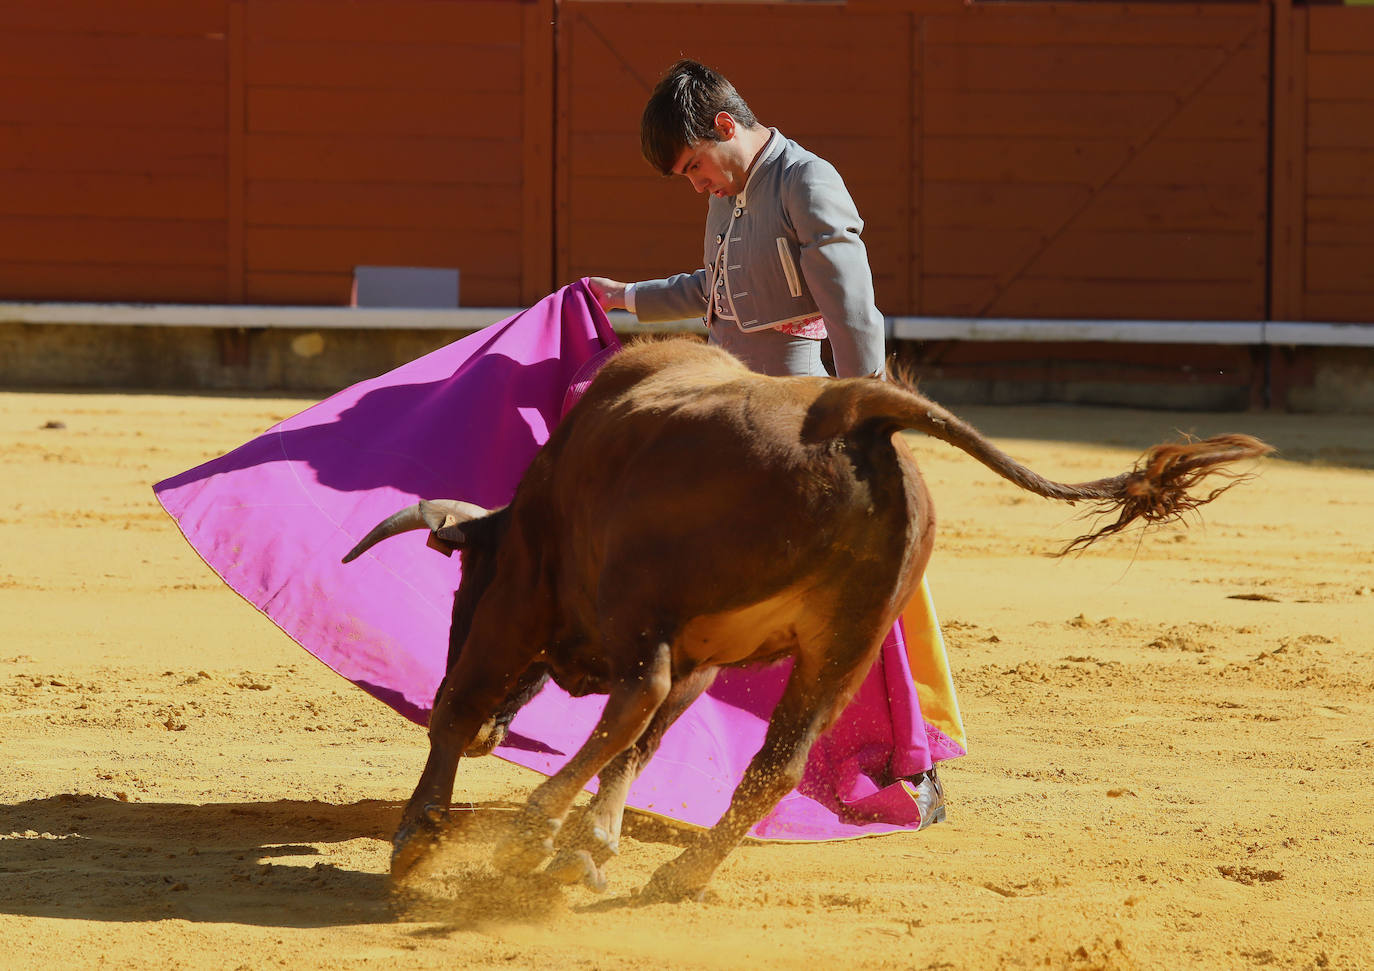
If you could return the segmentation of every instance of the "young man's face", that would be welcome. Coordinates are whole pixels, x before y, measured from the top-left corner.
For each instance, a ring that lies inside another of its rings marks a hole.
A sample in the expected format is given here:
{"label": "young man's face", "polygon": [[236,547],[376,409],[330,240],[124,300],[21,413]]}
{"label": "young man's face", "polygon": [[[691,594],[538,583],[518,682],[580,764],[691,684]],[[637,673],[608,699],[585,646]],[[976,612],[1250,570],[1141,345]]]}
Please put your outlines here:
{"label": "young man's face", "polygon": [[719,197],[735,196],[743,189],[745,173],[734,161],[728,147],[730,143],[705,140],[683,150],[673,167],[673,174],[684,176],[698,193],[706,192]]}
{"label": "young man's face", "polygon": [[706,192],[719,197],[737,196],[745,186],[752,157],[745,157],[747,149],[743,145],[735,119],[727,111],[717,114],[715,126],[716,139],[705,139],[687,147],[681,152],[672,169],[672,173],[687,178],[697,193]]}

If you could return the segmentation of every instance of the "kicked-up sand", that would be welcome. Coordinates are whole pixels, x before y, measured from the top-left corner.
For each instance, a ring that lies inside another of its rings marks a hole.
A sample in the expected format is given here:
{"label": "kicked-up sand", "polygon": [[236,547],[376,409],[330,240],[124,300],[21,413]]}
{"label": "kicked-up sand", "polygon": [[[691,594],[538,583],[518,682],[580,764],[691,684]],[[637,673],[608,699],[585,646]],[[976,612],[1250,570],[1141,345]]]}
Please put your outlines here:
{"label": "kicked-up sand", "polygon": [[942,520],[930,575],[970,736],[971,754],[943,767],[950,819],[928,831],[829,844],[745,844],[725,862],[703,903],[639,905],[634,893],[687,835],[632,815],[605,895],[497,877],[487,866],[491,832],[538,778],[492,757],[462,763],[457,794],[478,808],[427,878],[399,892],[388,884],[389,837],[426,756],[426,734],[319,664],[212,575],[154,501],[152,483],[232,448],[311,402],[299,398],[0,393],[0,753],[0,968],[273,968],[1370,968],[1374,959],[1374,424],[1367,416],[1221,415],[1057,407],[958,409],[1011,454],[1051,478],[1074,482],[1123,471],[1144,447],[1182,433],[1255,433],[1281,450],[1188,526],[1112,539],[1069,559],[1048,556],[1084,529],[1073,509],[1024,494],[952,448],[910,435]]}

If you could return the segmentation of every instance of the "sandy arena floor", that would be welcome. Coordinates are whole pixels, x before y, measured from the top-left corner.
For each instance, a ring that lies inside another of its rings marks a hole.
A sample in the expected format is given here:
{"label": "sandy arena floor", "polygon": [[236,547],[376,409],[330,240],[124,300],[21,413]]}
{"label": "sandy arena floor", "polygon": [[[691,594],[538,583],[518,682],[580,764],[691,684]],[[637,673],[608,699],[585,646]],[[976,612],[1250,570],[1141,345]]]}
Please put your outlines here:
{"label": "sandy arena floor", "polygon": [[[1021,493],[960,453],[929,440],[914,440],[943,521],[930,579],[946,630],[973,752],[944,768],[951,819],[927,832],[832,844],[743,846],[726,862],[704,904],[636,906],[632,896],[681,837],[642,817],[630,822],[609,894],[508,886],[486,870],[484,845],[456,845],[445,872],[401,897],[387,887],[388,840],[427,751],[424,733],[322,667],[215,578],[156,504],[149,485],[237,445],[309,403],[303,399],[0,393],[0,612],[7,632],[0,650],[0,967],[223,968],[1241,968],[1374,968],[1374,422],[1367,416],[1207,415],[1070,408],[963,408],[963,413],[1015,456],[1053,479],[1077,481],[1122,471],[1143,447],[1179,431],[1256,433],[1282,450],[1190,527],[1112,541],[1064,561],[1046,556],[1081,531],[1073,510]],[[524,797],[532,774],[488,758],[463,764],[458,788],[495,811]]]}

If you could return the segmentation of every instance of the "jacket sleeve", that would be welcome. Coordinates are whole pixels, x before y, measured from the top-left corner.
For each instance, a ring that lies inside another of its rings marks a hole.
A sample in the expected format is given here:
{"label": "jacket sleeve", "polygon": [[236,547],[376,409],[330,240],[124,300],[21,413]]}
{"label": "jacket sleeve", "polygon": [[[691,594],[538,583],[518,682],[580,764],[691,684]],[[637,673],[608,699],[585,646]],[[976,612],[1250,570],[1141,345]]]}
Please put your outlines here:
{"label": "jacket sleeve", "polygon": [[872,275],[861,234],[863,223],[847,189],[835,168],[821,159],[801,164],[785,179],[784,205],[801,249],[800,264],[805,281],[824,319],[833,351],[837,376],[850,377],[883,374],[885,358],[884,319],[876,307]]}
{"label": "jacket sleeve", "polygon": [[670,321],[704,316],[707,309],[706,291],[707,287],[707,274],[704,268],[689,274],[685,273],[662,279],[635,283],[635,301],[636,317],[643,322]]}

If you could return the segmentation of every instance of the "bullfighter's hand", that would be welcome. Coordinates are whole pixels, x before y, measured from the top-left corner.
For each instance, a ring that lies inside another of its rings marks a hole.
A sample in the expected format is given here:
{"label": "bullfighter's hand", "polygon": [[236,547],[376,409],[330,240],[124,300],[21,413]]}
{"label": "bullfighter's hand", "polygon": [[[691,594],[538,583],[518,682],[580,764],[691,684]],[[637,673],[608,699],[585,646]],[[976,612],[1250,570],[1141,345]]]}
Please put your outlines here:
{"label": "bullfighter's hand", "polygon": [[602,277],[589,277],[587,281],[588,288],[603,310],[625,309],[625,292],[627,284],[617,281]]}

